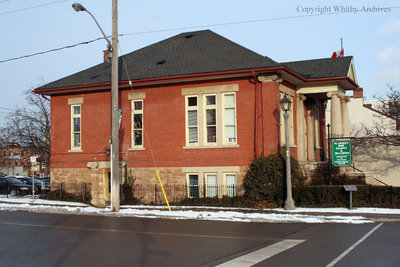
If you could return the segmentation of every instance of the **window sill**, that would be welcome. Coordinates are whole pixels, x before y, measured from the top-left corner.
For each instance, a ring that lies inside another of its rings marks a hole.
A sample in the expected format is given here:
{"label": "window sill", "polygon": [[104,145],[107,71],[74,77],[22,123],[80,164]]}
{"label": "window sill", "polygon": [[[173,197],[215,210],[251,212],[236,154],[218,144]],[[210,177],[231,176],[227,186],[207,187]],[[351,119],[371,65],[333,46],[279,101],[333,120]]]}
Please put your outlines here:
{"label": "window sill", "polygon": [[68,150],[68,152],[75,153],[80,153],[84,151],[81,149],[70,149],[72,150]]}
{"label": "window sill", "polygon": [[146,149],[143,147],[132,147],[134,148],[129,148],[128,151],[143,151]]}
{"label": "window sill", "polygon": [[199,146],[184,146],[183,149],[211,149],[232,148],[238,148],[240,147],[239,144],[234,144],[230,145],[217,145]]}

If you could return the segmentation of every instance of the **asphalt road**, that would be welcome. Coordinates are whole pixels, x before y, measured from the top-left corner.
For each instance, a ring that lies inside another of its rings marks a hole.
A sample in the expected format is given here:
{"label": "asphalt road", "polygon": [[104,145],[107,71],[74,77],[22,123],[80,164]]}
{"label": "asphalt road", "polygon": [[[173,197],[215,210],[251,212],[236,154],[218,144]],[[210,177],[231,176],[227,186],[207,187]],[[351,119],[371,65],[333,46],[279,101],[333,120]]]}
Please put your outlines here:
{"label": "asphalt road", "polygon": [[215,266],[226,263],[227,267],[235,264],[263,266],[400,266],[400,223],[394,223],[353,225],[349,224],[288,224],[248,223],[178,220],[148,219],[117,217],[42,214],[18,212],[6,212],[0,211],[0,266]]}

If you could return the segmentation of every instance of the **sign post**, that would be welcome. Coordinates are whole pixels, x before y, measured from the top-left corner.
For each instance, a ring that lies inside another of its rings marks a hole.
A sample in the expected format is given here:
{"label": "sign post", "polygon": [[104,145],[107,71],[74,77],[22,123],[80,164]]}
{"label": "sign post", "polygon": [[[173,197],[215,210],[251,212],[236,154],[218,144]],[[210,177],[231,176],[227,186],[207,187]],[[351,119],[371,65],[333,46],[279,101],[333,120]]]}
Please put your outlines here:
{"label": "sign post", "polygon": [[332,142],[332,164],[335,166],[339,166],[339,167],[352,165],[351,164],[352,160],[351,149],[351,142],[347,140],[339,140],[341,141],[336,141]]}
{"label": "sign post", "polygon": [[344,185],[344,188],[347,193],[348,191],[350,195],[349,198],[349,208],[351,211],[353,207],[352,204],[352,192],[358,191],[357,190],[357,189],[356,185]]}
{"label": "sign post", "polygon": [[34,191],[35,186],[33,185],[35,185],[34,174],[34,165],[36,162],[36,156],[31,156],[30,159],[31,164],[32,176],[32,200],[34,200],[35,196],[35,189]]}

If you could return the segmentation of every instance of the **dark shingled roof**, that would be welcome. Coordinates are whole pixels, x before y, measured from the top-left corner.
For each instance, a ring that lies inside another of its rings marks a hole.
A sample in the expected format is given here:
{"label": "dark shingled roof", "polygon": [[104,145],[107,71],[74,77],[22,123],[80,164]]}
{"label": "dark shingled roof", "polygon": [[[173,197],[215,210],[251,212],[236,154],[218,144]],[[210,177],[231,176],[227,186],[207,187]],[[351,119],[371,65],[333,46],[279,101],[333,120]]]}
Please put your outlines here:
{"label": "dark shingled roof", "polygon": [[[119,76],[120,81],[137,80],[155,78],[218,72],[248,69],[277,66],[278,64],[270,58],[262,56],[225,38],[209,30],[186,33],[182,33],[120,57],[119,64]],[[111,65],[108,63],[103,63],[93,67],[45,85],[36,90],[101,84],[110,82],[110,77]],[[129,73],[129,79],[126,73],[124,63]]]}
{"label": "dark shingled roof", "polygon": [[[258,54],[223,37],[209,30],[182,33],[120,57],[119,64],[119,80],[122,81],[169,77],[197,74],[215,73],[219,72],[252,69],[285,66],[307,79],[319,78],[346,77],[353,57],[329,58],[282,63],[278,63],[267,57]],[[110,63],[102,63],[93,67],[47,84],[35,90],[62,88],[80,86],[86,86],[110,83],[111,67]],[[129,71],[128,77],[126,69]]]}
{"label": "dark shingled roof", "polygon": [[348,72],[353,58],[352,56],[346,56],[348,57],[329,58],[310,60],[290,62],[281,63],[282,65],[287,67],[299,74],[305,78],[310,79],[319,78],[342,77],[348,76]]}

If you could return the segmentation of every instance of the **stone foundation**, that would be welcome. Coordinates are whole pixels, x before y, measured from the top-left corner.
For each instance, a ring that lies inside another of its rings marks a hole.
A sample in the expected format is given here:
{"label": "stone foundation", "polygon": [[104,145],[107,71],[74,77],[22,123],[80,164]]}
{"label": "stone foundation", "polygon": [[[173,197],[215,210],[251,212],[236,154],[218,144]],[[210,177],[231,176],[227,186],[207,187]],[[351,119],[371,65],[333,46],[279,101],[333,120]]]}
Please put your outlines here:
{"label": "stone foundation", "polygon": [[[91,205],[103,207],[109,204],[109,199],[107,199],[105,185],[107,171],[109,171],[109,162],[89,162],[86,168],[51,168],[51,186],[52,190],[59,190],[61,183],[63,191],[75,194],[83,194],[84,190],[90,190],[91,200]],[[220,174],[226,172],[230,173],[234,172],[237,176],[237,185],[241,186],[248,167],[238,167],[162,167],[158,168],[161,180],[163,184],[169,202],[179,201],[187,196],[187,178],[186,173],[191,169],[196,170],[200,170],[199,174],[211,172],[216,172]],[[127,179],[134,182],[134,196],[138,198],[142,203],[150,204],[151,203],[164,203],[164,198],[155,168],[126,168],[124,162],[121,163],[121,184]]]}
{"label": "stone foundation", "polygon": [[91,204],[98,206],[105,206],[104,197],[104,186],[103,182],[104,172],[102,169],[96,169],[96,170],[84,168],[51,168],[50,176],[51,178],[51,190],[59,190],[61,186],[63,191],[74,194],[83,194],[86,185],[86,190],[90,191],[90,194],[92,199]]}

